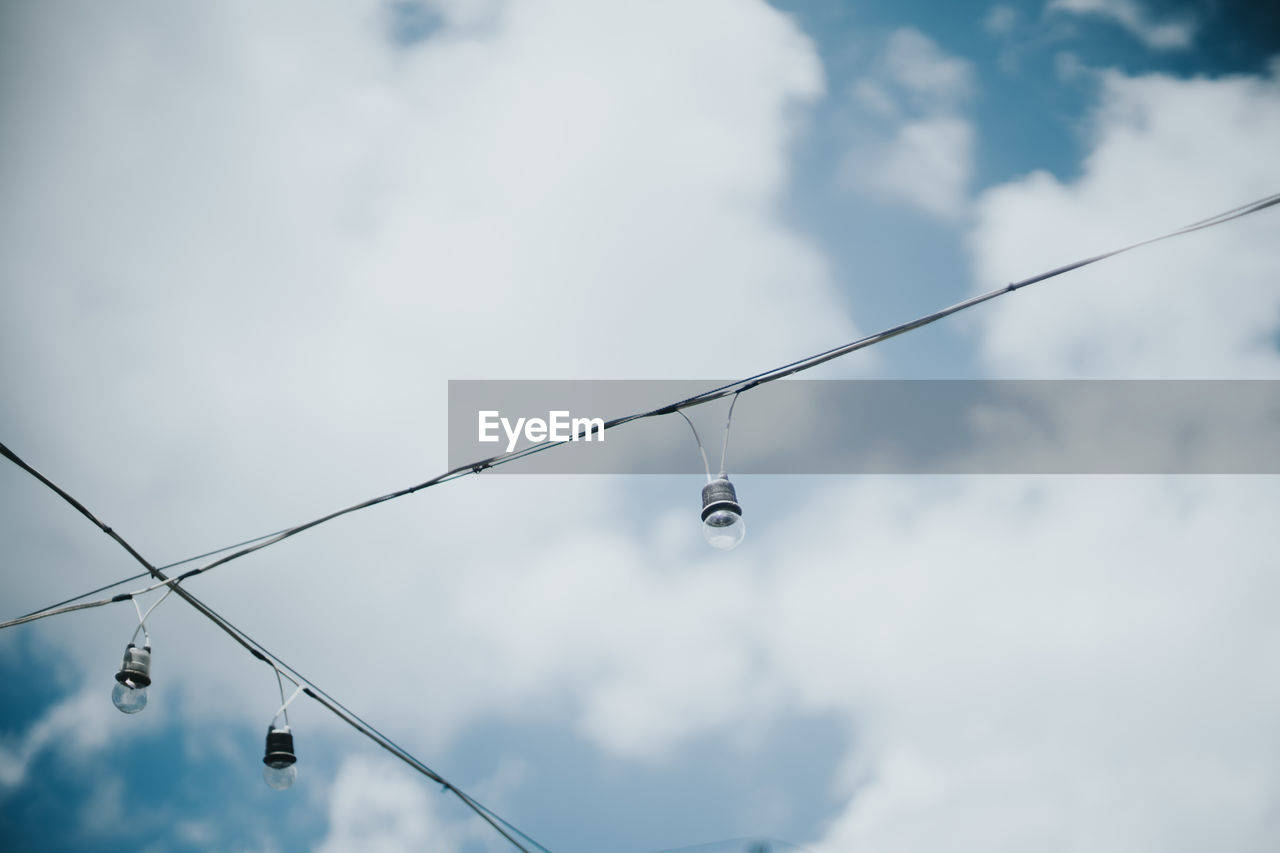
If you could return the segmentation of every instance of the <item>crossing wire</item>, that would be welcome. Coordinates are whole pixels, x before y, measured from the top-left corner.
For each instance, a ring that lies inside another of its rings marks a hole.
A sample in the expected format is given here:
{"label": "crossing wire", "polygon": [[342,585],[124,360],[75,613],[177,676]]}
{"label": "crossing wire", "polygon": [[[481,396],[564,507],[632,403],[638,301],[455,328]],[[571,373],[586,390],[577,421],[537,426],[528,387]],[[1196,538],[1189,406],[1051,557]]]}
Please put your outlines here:
{"label": "crossing wire", "polygon": [[[1279,192],[1162,234],[1063,265],[975,296],[919,318],[825,351],[700,393],[660,407],[615,418],[604,423],[604,431],[635,421],[672,414],[732,395],[737,396],[761,385],[785,378],[922,327],[1001,296],[1147,245],[1226,223],[1280,204]],[[209,554],[235,549],[232,553],[164,582],[176,584],[270,546],[336,518],[466,476],[513,462],[584,437],[590,427],[585,427],[570,439],[542,441],[521,449],[493,456],[453,468],[427,481],[364,501],[301,524],[214,551]],[[62,613],[127,600],[134,594],[125,594],[81,605],[60,607],[55,605],[0,624],[0,629]],[[179,561],[184,564],[207,555]],[[68,601],[75,601],[93,594],[98,590]]]}
{"label": "crossing wire", "polygon": [[[505,827],[510,825],[507,821],[494,819],[493,813],[353,712],[219,614],[148,561],[118,533],[100,520],[80,502],[21,458],[1,442],[0,453],[54,492],[120,545],[156,579],[168,583],[173,591],[260,661],[290,674],[310,698],[413,769],[435,782],[442,785],[516,848],[524,853],[533,853]],[[517,830],[519,836],[529,837]]]}
{"label": "crossing wire", "polygon": [[[44,484],[112,538],[146,569],[146,574],[160,582],[152,587],[167,586],[255,657],[294,676],[308,696],[406,764],[454,794],[517,849],[530,853],[512,832],[543,850],[547,849],[466,794],[293,669],[180,585],[184,580],[267,547],[336,518],[466,476],[560,446],[573,439],[540,442],[523,449],[493,456],[450,470],[420,484],[372,498],[305,523],[173,564],[177,565],[236,548],[234,552],[176,577],[165,576],[163,569],[151,565],[126,540],[92,514],[86,507],[0,443],[0,453]],[[1164,234],[1085,258],[970,298],[914,320],[764,372],[692,396],[661,407],[616,418],[605,423],[606,430],[638,420],[675,413],[731,395],[737,396],[761,385],[799,373],[930,324],[951,315],[1006,294],[1152,243],[1223,224],[1280,204],[1280,194],[1274,194]],[[6,627],[60,613],[128,599],[139,593],[127,593],[97,602],[62,606],[142,576],[138,575],[0,625]],[[575,437],[582,438],[586,428]]]}

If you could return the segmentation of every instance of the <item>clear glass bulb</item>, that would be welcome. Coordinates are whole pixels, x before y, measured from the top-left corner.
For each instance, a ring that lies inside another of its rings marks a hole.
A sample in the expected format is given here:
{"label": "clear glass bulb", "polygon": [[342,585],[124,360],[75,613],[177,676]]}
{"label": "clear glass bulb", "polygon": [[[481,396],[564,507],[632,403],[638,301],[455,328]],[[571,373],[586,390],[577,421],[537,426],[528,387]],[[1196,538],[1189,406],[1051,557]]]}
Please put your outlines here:
{"label": "clear glass bulb", "polygon": [[721,509],[709,514],[703,523],[703,531],[706,541],[715,548],[722,550],[731,550],[741,543],[745,535],[745,524],[740,514],[728,509]]}
{"label": "clear glass bulb", "polygon": [[147,703],[148,695],[148,688],[135,686],[131,683],[117,681],[112,692],[112,701],[116,708],[127,714],[135,714],[144,709]]}
{"label": "clear glass bulb", "polygon": [[263,778],[267,785],[276,790],[284,790],[292,786],[297,776],[296,764],[292,763],[281,767],[274,767],[270,765],[264,765]]}

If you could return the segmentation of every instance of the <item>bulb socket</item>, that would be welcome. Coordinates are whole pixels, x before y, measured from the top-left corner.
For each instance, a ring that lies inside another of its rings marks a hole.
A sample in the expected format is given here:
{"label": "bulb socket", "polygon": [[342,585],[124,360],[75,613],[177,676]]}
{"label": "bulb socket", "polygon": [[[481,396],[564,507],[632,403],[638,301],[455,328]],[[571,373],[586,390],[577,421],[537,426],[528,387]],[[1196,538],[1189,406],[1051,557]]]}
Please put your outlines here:
{"label": "bulb socket", "polygon": [[287,728],[283,729],[269,728],[266,739],[266,747],[263,762],[267,766],[277,769],[285,768],[295,763],[297,759],[294,750],[293,734]]}
{"label": "bulb socket", "polygon": [[138,648],[132,642],[126,647],[120,671],[115,676],[117,681],[130,687],[137,688],[148,687],[151,683],[150,673],[151,655],[150,647]]}
{"label": "bulb socket", "polygon": [[730,511],[742,516],[742,508],[737,499],[735,488],[726,475],[722,474],[718,478],[705,485],[702,490],[702,500],[703,506],[700,519],[705,522],[710,515],[721,510]]}

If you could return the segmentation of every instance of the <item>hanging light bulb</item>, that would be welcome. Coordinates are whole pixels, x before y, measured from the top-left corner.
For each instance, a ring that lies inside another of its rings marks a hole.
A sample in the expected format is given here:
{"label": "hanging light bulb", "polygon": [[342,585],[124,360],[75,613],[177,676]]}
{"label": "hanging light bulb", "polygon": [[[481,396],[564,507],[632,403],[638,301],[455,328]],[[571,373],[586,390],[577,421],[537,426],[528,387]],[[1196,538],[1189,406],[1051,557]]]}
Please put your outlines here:
{"label": "hanging light bulb", "polygon": [[263,778],[270,787],[277,790],[285,790],[293,784],[297,775],[292,733],[287,725],[277,728],[274,723],[269,728],[266,740],[266,748],[263,761],[264,765]]}
{"label": "hanging light bulb", "polygon": [[149,645],[139,648],[132,642],[126,647],[121,668],[115,677],[117,682],[112,691],[112,701],[116,708],[127,714],[133,714],[142,710],[147,704],[147,689],[151,682],[150,674],[151,650]]}
{"label": "hanging light bulb", "polygon": [[742,519],[742,508],[737,501],[736,490],[725,473],[721,472],[717,478],[703,487],[702,494],[703,506],[701,516],[703,523],[703,532],[707,542],[717,549],[729,550],[740,544],[745,534],[745,525]]}

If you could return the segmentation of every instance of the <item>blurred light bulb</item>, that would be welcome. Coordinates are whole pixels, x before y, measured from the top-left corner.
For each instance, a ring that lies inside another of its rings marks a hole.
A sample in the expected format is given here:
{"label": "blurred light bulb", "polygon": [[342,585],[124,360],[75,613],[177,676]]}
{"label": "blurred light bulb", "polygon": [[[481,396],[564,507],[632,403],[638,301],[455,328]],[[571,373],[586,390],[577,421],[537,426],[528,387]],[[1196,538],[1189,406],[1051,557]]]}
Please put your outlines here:
{"label": "blurred light bulb", "polygon": [[281,767],[264,766],[263,777],[267,785],[276,790],[286,790],[296,781],[297,771],[295,764]]}
{"label": "blurred light bulb", "polygon": [[723,471],[719,477],[706,485],[702,491],[703,506],[701,516],[703,523],[703,532],[707,542],[717,549],[728,550],[736,547],[743,540],[745,533],[745,525],[742,519],[742,509],[737,501],[736,490]]}
{"label": "blurred light bulb", "polygon": [[126,648],[121,668],[115,677],[117,682],[112,690],[112,701],[116,708],[127,714],[133,714],[142,710],[147,704],[147,689],[151,683],[150,674],[151,651],[149,646],[139,649],[131,642]]}
{"label": "blurred light bulb", "polygon": [[289,788],[296,779],[296,757],[294,753],[293,738],[289,727],[275,728],[273,724],[268,730],[265,753],[263,761],[264,765],[263,776],[265,782],[273,789],[282,790]]}
{"label": "blurred light bulb", "polygon": [[133,714],[142,710],[147,705],[147,687],[136,687],[124,682],[119,682],[112,689],[112,701],[116,708],[127,714]]}

